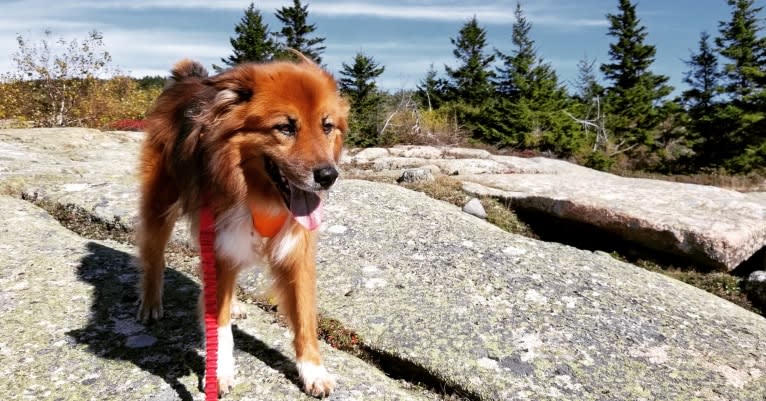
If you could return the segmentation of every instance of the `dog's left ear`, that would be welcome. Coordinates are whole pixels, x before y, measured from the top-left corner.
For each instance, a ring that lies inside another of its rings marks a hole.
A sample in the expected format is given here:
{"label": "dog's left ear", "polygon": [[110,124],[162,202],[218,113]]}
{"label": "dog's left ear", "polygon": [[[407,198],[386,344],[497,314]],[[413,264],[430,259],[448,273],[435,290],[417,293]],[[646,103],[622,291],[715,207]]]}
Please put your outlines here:
{"label": "dog's left ear", "polygon": [[253,95],[253,90],[252,81],[246,69],[233,69],[209,78],[204,81],[205,84],[216,89],[217,93],[215,102],[219,104],[223,103],[229,106],[235,104],[248,101]]}
{"label": "dog's left ear", "polygon": [[294,55],[300,62],[300,64],[305,64],[313,66],[319,68],[315,61],[311,59],[305,55],[301,52],[293,48],[287,48],[286,50]]}

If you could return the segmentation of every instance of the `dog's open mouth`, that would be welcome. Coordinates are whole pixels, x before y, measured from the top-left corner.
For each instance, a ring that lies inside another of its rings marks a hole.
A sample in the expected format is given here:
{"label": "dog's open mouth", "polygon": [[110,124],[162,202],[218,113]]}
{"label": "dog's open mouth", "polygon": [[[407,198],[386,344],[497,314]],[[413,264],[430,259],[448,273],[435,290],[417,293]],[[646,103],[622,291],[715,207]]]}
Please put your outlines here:
{"label": "dog's open mouth", "polygon": [[283,174],[278,165],[271,158],[265,157],[265,168],[271,180],[279,191],[286,205],[297,222],[309,230],[314,230],[321,224],[322,218],[322,200],[316,192],[303,190],[290,182]]}

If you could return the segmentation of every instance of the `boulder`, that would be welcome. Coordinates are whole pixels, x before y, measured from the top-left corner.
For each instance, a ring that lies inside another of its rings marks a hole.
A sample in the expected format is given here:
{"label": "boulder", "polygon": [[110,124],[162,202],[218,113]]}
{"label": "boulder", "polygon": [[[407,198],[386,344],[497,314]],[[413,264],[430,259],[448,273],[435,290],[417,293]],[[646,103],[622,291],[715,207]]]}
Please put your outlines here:
{"label": "boulder", "polygon": [[397,183],[409,183],[434,181],[435,179],[430,169],[424,168],[419,168],[417,169],[410,169],[404,170],[399,178],[397,179]]}
{"label": "boulder", "polygon": [[487,214],[483,206],[480,201],[476,198],[472,198],[464,205],[462,210],[467,213],[474,216],[478,217],[482,219],[487,219]]}

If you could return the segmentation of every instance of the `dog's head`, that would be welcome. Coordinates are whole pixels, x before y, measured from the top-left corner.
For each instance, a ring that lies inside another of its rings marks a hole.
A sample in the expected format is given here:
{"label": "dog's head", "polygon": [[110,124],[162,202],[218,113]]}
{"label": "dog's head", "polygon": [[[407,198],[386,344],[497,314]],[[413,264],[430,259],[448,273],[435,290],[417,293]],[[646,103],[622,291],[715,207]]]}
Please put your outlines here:
{"label": "dog's head", "polygon": [[331,75],[304,57],[299,63],[279,62],[267,64],[245,64],[208,79],[204,83],[215,90],[215,95],[201,117],[206,127],[201,143],[206,159],[206,174],[219,191],[244,196],[249,203],[261,202],[266,209],[284,205],[289,209],[297,221],[308,228],[315,228],[319,221],[318,211],[321,201],[318,192],[329,189],[338,177],[337,164],[341,153],[344,135],[347,129],[348,104],[339,94],[336,83]]}

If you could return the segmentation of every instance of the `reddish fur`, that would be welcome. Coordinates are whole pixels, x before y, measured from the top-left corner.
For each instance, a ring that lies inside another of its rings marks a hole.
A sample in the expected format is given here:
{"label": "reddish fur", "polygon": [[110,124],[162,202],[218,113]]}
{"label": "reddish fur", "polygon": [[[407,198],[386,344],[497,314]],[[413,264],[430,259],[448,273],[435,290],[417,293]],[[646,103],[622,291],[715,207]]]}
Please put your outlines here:
{"label": "reddish fur", "polygon": [[[141,150],[140,163],[141,198],[138,243],[142,269],[142,302],[138,317],[148,321],[161,307],[164,250],[176,219],[184,213],[195,220],[202,201],[202,193],[206,194],[216,217],[241,204],[258,205],[266,210],[288,212],[283,199],[266,173],[264,156],[274,159],[289,180],[305,180],[316,168],[337,163],[347,125],[348,104],[338,95],[335,81],[329,74],[307,60],[297,64],[282,62],[244,65],[208,78],[199,64],[184,59],[175,66],[172,81],[158,99],[146,122],[146,139]],[[287,257],[271,263],[281,310],[287,317],[295,334],[295,348],[298,359],[320,364],[317,337],[315,253],[316,235],[289,219],[286,229],[299,239]],[[237,274],[242,268],[218,254],[216,260],[218,275],[219,325],[229,324]],[[298,120],[299,128],[296,136],[290,137],[273,128],[284,121],[286,114]],[[267,256],[278,247],[283,235],[270,238],[265,247]],[[330,117],[336,128],[328,136],[322,127],[324,117]]]}

